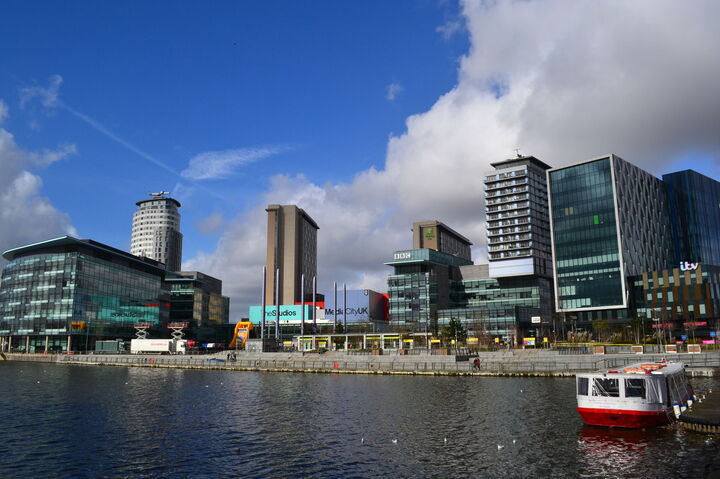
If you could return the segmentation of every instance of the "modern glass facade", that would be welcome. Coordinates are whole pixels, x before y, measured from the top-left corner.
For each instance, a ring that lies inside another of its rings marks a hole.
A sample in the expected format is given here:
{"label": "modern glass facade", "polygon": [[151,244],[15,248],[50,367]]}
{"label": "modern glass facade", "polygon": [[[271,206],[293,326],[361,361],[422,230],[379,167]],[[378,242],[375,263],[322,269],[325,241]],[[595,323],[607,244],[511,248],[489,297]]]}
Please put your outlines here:
{"label": "modern glass facade", "polygon": [[394,265],[395,271],[388,279],[390,325],[396,328],[416,332],[428,331],[436,333],[452,319],[458,319],[471,335],[497,336],[512,340],[532,329],[540,329],[540,325],[531,324],[532,316],[540,316],[544,324],[548,324],[553,314],[552,301],[552,279],[535,276],[522,276],[511,278],[488,278],[488,265],[472,265],[468,260],[426,249],[394,252],[394,261],[385,264]]}
{"label": "modern glass facade", "polygon": [[670,223],[672,227],[675,265],[683,261],[720,265],[720,207],[720,182],[705,176],[692,170],[685,170],[669,174],[663,175],[663,180],[667,188]]}
{"label": "modern glass facade", "polygon": [[614,155],[603,157],[567,167],[548,171],[555,280],[558,312],[576,312],[581,320],[604,319],[625,319],[629,313],[629,278],[643,272],[665,268],[672,262],[672,242],[664,183],[660,179]]}
{"label": "modern glass facade", "polygon": [[611,158],[608,157],[566,168],[548,171],[551,206],[557,302],[557,310],[573,310],[581,308],[599,308],[624,305],[623,278],[620,254],[619,236],[617,227]]}
{"label": "modern glass facade", "polygon": [[170,296],[170,322],[189,322],[191,327],[196,328],[228,323],[229,319],[229,299],[221,294],[222,281],[216,279],[198,272],[180,272],[178,277],[168,277],[165,282],[169,284]]}
{"label": "modern glass facade", "polygon": [[4,256],[11,261],[4,266],[0,288],[0,334],[5,350],[12,348],[28,352],[51,350],[81,350],[92,349],[96,339],[133,338],[135,330],[133,326],[137,323],[148,323],[156,327],[168,321],[169,294],[162,287],[163,269],[122,252],[90,241],[66,237],[8,251]]}
{"label": "modern glass facade", "polygon": [[633,278],[633,294],[638,318],[653,319],[664,327],[680,335],[685,331],[692,330],[696,337],[705,336],[710,337],[710,332],[719,329],[720,309],[720,267],[710,265],[698,264],[694,270],[683,271],[679,268],[666,269],[658,271],[647,272]]}
{"label": "modern glass facade", "polygon": [[458,275],[458,266],[473,264],[468,260],[429,249],[395,251],[393,261],[385,263],[394,267],[394,272],[388,279],[389,311],[391,324],[397,328],[419,332],[436,330],[437,325],[437,310],[448,307],[450,300],[450,280]]}
{"label": "modern glass facade", "polygon": [[438,311],[438,327],[444,327],[453,318],[461,321],[471,335],[487,335],[511,338],[540,327],[531,322],[532,316],[540,316],[542,323],[549,324],[553,313],[551,300],[552,294],[551,279],[540,277],[521,276],[514,278],[492,278],[470,279],[453,282],[451,294],[452,308]]}

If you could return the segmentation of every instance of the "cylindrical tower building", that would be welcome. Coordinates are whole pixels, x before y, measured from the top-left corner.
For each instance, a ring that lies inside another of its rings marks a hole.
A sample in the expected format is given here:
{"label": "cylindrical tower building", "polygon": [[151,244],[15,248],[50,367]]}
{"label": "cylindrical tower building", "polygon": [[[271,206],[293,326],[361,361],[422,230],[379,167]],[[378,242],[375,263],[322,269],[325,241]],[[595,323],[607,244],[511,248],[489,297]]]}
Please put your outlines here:
{"label": "cylindrical tower building", "polygon": [[168,270],[179,271],[181,267],[182,247],[182,235],[180,231],[180,215],[178,209],[181,205],[177,200],[164,196],[170,192],[161,191],[157,193],[150,193],[151,199],[143,200],[136,203],[138,209],[133,216],[131,244],[131,251],[133,255],[150,258],[165,264]]}

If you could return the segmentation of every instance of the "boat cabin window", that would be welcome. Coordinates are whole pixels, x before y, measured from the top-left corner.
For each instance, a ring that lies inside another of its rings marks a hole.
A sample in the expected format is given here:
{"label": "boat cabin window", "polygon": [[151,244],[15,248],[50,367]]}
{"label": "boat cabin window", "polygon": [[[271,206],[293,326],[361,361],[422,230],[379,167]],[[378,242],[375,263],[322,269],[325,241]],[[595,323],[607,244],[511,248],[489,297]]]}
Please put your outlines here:
{"label": "boat cabin window", "polygon": [[625,379],[625,397],[639,398],[646,399],[646,390],[645,379],[637,378],[631,379]]}
{"label": "boat cabin window", "polygon": [[593,382],[593,396],[619,397],[619,382],[617,378],[595,378]]}
{"label": "boat cabin window", "polygon": [[588,388],[589,382],[588,378],[584,377],[579,377],[577,383],[577,394],[579,395],[583,395],[587,396],[588,394]]}

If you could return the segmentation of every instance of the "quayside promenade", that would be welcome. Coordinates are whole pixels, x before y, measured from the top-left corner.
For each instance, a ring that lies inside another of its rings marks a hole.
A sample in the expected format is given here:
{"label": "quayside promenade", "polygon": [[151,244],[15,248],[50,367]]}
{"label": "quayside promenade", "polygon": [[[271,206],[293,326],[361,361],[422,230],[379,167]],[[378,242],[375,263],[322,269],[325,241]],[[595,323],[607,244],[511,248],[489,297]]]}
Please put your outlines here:
{"label": "quayside promenade", "polygon": [[[712,375],[714,369],[720,368],[720,352],[652,354],[562,354],[557,350],[505,350],[492,352],[481,352],[474,355],[435,355],[422,351],[417,354],[408,355],[394,354],[376,355],[341,352],[309,353],[294,352],[288,353],[252,353],[227,351],[210,355],[179,355],[175,356],[119,354],[113,355],[78,355],[4,354],[4,359],[12,361],[39,361],[73,365],[89,365],[228,370],[251,371],[361,374],[448,375],[499,376],[573,376],[577,373],[607,368],[614,368],[638,361],[658,361],[664,359],[682,361],[692,375]],[[479,368],[473,364],[476,357],[480,360]]]}

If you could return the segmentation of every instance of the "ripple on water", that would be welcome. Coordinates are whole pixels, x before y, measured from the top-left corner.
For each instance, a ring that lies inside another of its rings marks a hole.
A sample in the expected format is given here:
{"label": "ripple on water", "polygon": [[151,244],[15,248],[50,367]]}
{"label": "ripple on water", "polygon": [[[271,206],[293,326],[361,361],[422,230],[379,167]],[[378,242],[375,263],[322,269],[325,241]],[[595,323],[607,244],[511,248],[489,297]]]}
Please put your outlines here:
{"label": "ripple on water", "polygon": [[[413,377],[288,374],[132,368],[100,368],[0,363],[0,384],[9,385],[0,396],[0,421],[4,434],[0,449],[1,477],[136,477],[140,478],[273,477],[702,477],[718,453],[718,441],[669,429],[626,431],[583,427],[575,411],[573,379]],[[694,380],[697,391],[720,387],[714,379]]]}

